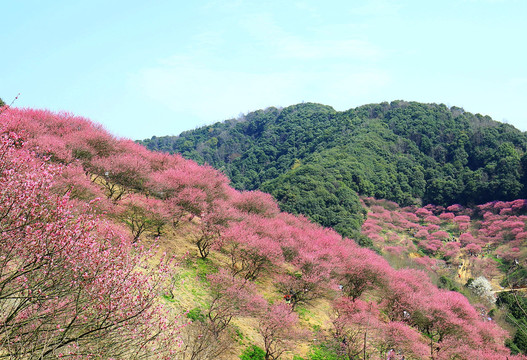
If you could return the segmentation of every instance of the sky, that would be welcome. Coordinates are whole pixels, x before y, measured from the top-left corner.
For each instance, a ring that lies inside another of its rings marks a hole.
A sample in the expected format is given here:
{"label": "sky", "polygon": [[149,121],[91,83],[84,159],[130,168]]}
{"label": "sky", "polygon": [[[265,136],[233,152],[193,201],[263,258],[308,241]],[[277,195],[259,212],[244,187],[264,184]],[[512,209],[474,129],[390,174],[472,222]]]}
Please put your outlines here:
{"label": "sky", "polygon": [[17,0],[2,4],[0,28],[0,97],[8,104],[20,93],[13,106],[64,111],[91,119],[121,138],[144,139],[152,136],[174,135],[204,125],[236,117],[251,111],[272,106],[283,107],[305,101],[329,105],[340,111],[366,104],[397,100],[441,103],[489,116],[527,131],[527,0],[344,0],[340,1],[216,0],[171,1],[99,0]]}

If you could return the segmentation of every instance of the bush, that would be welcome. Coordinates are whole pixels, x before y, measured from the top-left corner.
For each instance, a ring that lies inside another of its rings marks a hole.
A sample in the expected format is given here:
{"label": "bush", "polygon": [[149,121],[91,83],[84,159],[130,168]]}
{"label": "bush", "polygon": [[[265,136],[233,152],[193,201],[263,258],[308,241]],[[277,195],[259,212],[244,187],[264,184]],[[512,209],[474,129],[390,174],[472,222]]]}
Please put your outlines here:
{"label": "bush", "polygon": [[438,287],[452,291],[459,291],[459,289],[451,279],[443,275],[439,278],[439,282]]}
{"label": "bush", "polygon": [[193,322],[196,321],[204,322],[205,318],[204,313],[203,315],[200,308],[194,308],[187,313],[187,318],[191,319]]}
{"label": "bush", "polygon": [[240,357],[241,360],[264,360],[265,358],[265,351],[261,348],[255,345],[251,345],[250,347],[246,348]]}
{"label": "bush", "polygon": [[310,360],[337,360],[340,358],[339,357],[334,348],[331,347],[324,344],[319,345],[312,348],[308,358]]}

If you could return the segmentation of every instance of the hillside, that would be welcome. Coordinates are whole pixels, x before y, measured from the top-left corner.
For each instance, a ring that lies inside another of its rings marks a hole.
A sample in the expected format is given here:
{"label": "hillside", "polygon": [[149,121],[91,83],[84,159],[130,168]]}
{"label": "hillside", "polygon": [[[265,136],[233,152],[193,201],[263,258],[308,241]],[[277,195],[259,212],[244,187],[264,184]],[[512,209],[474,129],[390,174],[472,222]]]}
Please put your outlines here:
{"label": "hillside", "polygon": [[155,137],[141,141],[149,149],[181,154],[200,163],[207,163],[227,174],[235,188],[248,190],[261,189],[273,195],[278,201],[282,210],[303,214],[324,226],[332,227],[344,236],[356,236],[364,217],[357,195],[391,200],[404,206],[415,204],[433,204],[445,206],[453,204],[474,205],[496,200],[507,201],[526,196],[527,135],[509,125],[497,122],[486,116],[466,112],[462,109],[443,105],[398,101],[390,103],[366,105],[340,113],[328,106],[310,103],[300,104],[281,109],[269,108],[249,113],[243,117],[185,132],[178,136]]}
{"label": "hillside", "polygon": [[470,208],[457,204],[446,207],[430,205],[421,208],[415,207],[401,207],[390,201],[365,198],[362,203],[368,210],[368,216],[362,227],[362,233],[369,238],[384,257],[396,268],[410,267],[424,269],[439,287],[460,292],[469,298],[471,302],[478,305],[483,314],[497,318],[504,326],[511,327],[515,335],[509,346],[519,352],[527,353],[527,314],[522,310],[527,299],[527,268],[527,200],[517,200],[509,202],[496,201]]}
{"label": "hillside", "polygon": [[[472,306],[462,293],[438,288],[429,278],[429,271],[405,266],[392,267],[384,258],[329,229],[310,222],[306,217],[281,212],[272,197],[259,191],[239,191],[230,187],[228,177],[208,166],[201,166],[178,155],[151,152],[129,140],[118,139],[88,120],[68,114],[57,114],[40,110],[3,108],[0,129],[0,262],[0,357],[22,359],[90,358],[115,359],[238,359],[242,353],[245,359],[385,359],[389,354],[408,359],[526,359],[520,355],[511,355],[505,344],[510,335],[485,313],[494,305]],[[379,240],[387,236],[379,222],[378,239],[366,230],[364,236],[375,242],[381,251],[389,251]],[[369,215],[378,212],[376,200],[356,198]],[[516,254],[515,246],[503,248],[503,254]],[[403,210],[418,217],[425,210]],[[503,206],[513,212],[517,206],[511,203]],[[524,239],[514,230],[515,241]],[[454,219],[445,229],[460,222]],[[431,244],[422,243],[423,251]],[[395,214],[399,206],[391,205]],[[429,226],[416,220],[419,226]]]}

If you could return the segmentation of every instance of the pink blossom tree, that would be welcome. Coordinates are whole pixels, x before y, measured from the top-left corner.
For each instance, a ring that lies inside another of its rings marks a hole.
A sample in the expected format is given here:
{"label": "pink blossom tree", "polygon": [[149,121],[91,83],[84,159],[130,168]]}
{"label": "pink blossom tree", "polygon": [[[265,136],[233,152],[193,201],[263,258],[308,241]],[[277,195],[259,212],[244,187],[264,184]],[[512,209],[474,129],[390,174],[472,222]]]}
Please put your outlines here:
{"label": "pink blossom tree", "polygon": [[356,247],[345,249],[338,249],[339,253],[337,258],[340,258],[337,270],[337,280],[342,287],[342,291],[353,300],[358,299],[365,291],[374,287],[381,287],[385,285],[388,277],[392,269],[385,260],[368,249]]}
{"label": "pink blossom tree", "polygon": [[433,215],[432,211],[429,210],[425,208],[420,208],[415,211],[415,215],[423,219],[427,217],[427,216],[431,216]]}
{"label": "pink blossom tree", "polygon": [[470,256],[476,256],[480,254],[481,252],[481,246],[471,243],[464,248]]}
{"label": "pink blossom tree", "polygon": [[138,194],[132,194],[123,201],[119,208],[117,216],[126,224],[132,233],[133,238],[133,242],[137,242],[142,234],[148,233],[154,236],[160,236],[162,232],[162,228],[168,222],[168,216],[164,207],[164,203],[158,199],[148,198]]}
{"label": "pink blossom tree", "polygon": [[368,358],[373,351],[372,345],[376,336],[376,329],[381,327],[378,309],[374,302],[365,302],[359,299],[354,301],[347,297],[343,297],[336,300],[333,306],[335,310],[335,315],[332,321],[332,327],[331,334],[333,347],[340,358],[347,359]]}
{"label": "pink blossom tree", "polygon": [[453,213],[448,212],[444,212],[439,215],[439,218],[444,221],[449,222],[453,220],[455,216]]}
{"label": "pink blossom tree", "polygon": [[90,181],[83,168],[79,164],[73,163],[63,168],[63,169],[59,175],[54,178],[53,192],[64,195],[69,194],[70,198],[82,201],[91,201],[97,199],[100,201],[105,197],[104,193],[100,187]]}
{"label": "pink blossom tree", "polygon": [[329,269],[314,261],[303,261],[299,267],[299,271],[287,273],[278,277],[277,282],[277,286],[279,290],[284,296],[288,298],[292,308],[293,312],[298,305],[309,305],[314,300],[323,296],[324,292],[328,290],[329,286],[331,285]]}
{"label": "pink blossom tree", "polygon": [[257,278],[260,273],[266,270],[273,264],[281,263],[283,259],[282,249],[278,243],[268,236],[262,236],[255,232],[244,223],[232,223],[222,234],[222,250],[227,253],[229,260],[228,266],[233,276],[240,276],[248,280],[253,280]]}
{"label": "pink blossom tree", "polygon": [[98,218],[88,206],[77,210],[66,196],[58,196],[52,193],[53,180],[59,170],[54,165],[47,165],[16,145],[20,137],[13,133],[4,133],[0,138],[0,277],[0,353],[13,358],[76,356],[92,353],[108,357],[137,358],[149,353],[154,357],[160,354],[160,349],[155,350],[148,344],[166,330],[167,317],[156,304],[157,289],[163,282],[166,269],[162,266],[150,271],[138,271],[144,253],[131,245],[129,239],[119,228]]}
{"label": "pink blossom tree", "polygon": [[[220,199],[226,200],[227,196],[231,192],[228,187],[228,179],[222,174],[210,167],[206,166],[200,166],[192,161],[184,159],[179,156],[174,156],[173,165],[169,168],[152,174],[147,185],[150,190],[158,197],[164,199],[174,198],[179,199],[184,189],[193,188],[201,190],[205,195],[204,208],[200,208],[201,211],[207,211],[207,207],[213,206],[214,202]],[[183,202],[194,199],[194,194],[188,198],[183,197]],[[198,212],[195,216],[202,216]]]}
{"label": "pink blossom tree", "polygon": [[306,337],[306,331],[299,330],[298,325],[298,315],[292,311],[288,305],[283,303],[268,305],[260,315],[259,320],[258,331],[263,340],[266,360],[278,360],[286,350],[292,350],[296,341]]}
{"label": "pink blossom tree", "polygon": [[98,157],[91,161],[90,170],[94,175],[91,181],[97,181],[103,185],[106,189],[108,198],[117,201],[119,200],[132,189],[137,190],[143,190],[146,182],[149,169],[147,161],[132,153],[121,153],[108,157]]}
{"label": "pink blossom tree", "polygon": [[428,348],[422,335],[415,329],[402,322],[390,322],[386,324],[380,323],[378,330],[378,335],[375,341],[375,346],[379,352],[380,359],[385,359],[389,351],[394,349],[408,360],[413,359],[423,359],[427,357],[428,353]]}
{"label": "pink blossom tree", "polygon": [[192,237],[194,242],[198,249],[199,253],[202,258],[206,258],[212,249],[218,250],[222,245],[222,234],[228,227],[230,222],[236,218],[235,211],[226,204],[226,202],[218,201],[213,211],[209,211],[202,214],[197,232]]}
{"label": "pink blossom tree", "polygon": [[257,214],[268,218],[276,216],[279,212],[278,205],[271,195],[258,191],[247,191],[245,192],[237,192],[232,195],[232,205],[240,211],[247,214]]}
{"label": "pink blossom tree", "polygon": [[210,304],[206,311],[206,316],[211,325],[211,332],[218,334],[227,328],[235,316],[244,315],[254,315],[264,307],[265,302],[261,297],[256,294],[256,290],[253,284],[242,279],[234,277],[226,270],[222,269],[216,273],[208,276],[211,286],[211,295]]}
{"label": "pink blossom tree", "polygon": [[463,233],[459,236],[459,240],[461,244],[461,245],[465,246],[471,243],[475,243],[476,241],[474,237],[471,233]]}

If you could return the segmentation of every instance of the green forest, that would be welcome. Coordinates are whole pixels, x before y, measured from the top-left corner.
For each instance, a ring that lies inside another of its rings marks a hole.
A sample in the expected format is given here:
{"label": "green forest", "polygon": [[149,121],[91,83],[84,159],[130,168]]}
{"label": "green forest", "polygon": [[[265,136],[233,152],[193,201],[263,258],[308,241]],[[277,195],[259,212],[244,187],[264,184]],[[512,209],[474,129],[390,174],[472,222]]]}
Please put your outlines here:
{"label": "green forest", "polygon": [[233,187],[242,190],[260,189],[273,195],[278,200],[282,210],[305,215],[322,225],[332,227],[344,236],[356,236],[365,216],[358,195],[387,199],[405,205],[435,204],[444,206],[453,204],[472,205],[499,199],[503,201],[526,197],[527,135],[510,125],[495,121],[488,116],[469,113],[458,107],[448,107],[442,104],[426,104],[414,102],[395,101],[390,103],[371,104],[340,112],[329,106],[312,103],[304,103],[282,108],[273,107],[252,112],[240,117],[182,133],[178,136],[153,137],[139,142],[151,150],[178,153],[201,164],[207,163],[224,172],[231,180]]}

